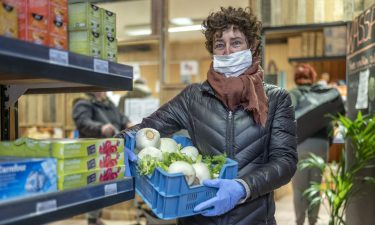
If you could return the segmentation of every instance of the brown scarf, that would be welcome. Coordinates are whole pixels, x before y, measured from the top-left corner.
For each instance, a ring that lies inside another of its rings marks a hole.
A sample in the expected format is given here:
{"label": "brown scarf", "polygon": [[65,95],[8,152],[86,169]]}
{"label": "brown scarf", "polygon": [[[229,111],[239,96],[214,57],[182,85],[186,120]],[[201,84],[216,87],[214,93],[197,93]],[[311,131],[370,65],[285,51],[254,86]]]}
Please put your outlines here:
{"label": "brown scarf", "polygon": [[255,122],[262,125],[264,127],[266,123],[268,114],[268,100],[263,87],[263,70],[260,66],[260,60],[256,58],[253,58],[253,63],[251,67],[246,70],[243,74],[237,77],[227,77],[214,71],[212,63],[207,74],[207,79],[209,83],[213,88],[218,98],[233,112],[237,106],[243,106],[246,111],[252,112]]}

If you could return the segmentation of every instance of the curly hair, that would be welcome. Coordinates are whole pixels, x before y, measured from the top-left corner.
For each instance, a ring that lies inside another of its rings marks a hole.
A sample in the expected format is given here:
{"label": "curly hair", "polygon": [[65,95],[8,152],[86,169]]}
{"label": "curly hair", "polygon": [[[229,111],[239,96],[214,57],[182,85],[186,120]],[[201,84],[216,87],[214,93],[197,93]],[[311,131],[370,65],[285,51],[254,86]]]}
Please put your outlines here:
{"label": "curly hair", "polygon": [[260,56],[261,47],[260,34],[262,26],[261,22],[257,20],[257,18],[249,7],[245,8],[235,8],[230,6],[227,8],[221,7],[220,11],[214,12],[212,13],[203,21],[202,26],[204,28],[203,32],[205,36],[206,40],[205,44],[206,48],[210,54],[213,54],[213,43],[215,36],[216,32],[219,31],[221,36],[223,31],[227,29],[233,24],[237,30],[238,28],[245,36],[249,45],[252,50],[254,56]]}

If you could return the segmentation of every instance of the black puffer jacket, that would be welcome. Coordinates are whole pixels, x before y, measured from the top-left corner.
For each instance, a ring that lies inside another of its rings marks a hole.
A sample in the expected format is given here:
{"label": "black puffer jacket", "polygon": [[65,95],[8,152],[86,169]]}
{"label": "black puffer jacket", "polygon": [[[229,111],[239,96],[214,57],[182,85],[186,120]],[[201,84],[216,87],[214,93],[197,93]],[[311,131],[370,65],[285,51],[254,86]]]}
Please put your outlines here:
{"label": "black puffer jacket", "polygon": [[101,127],[106,124],[110,123],[119,131],[126,128],[126,125],[130,122],[128,118],[120,113],[116,107],[109,99],[103,102],[96,100],[94,96],[88,94],[89,99],[81,99],[77,101],[73,108],[72,117],[74,121],[79,132],[80,138],[105,138],[101,132]]}
{"label": "black puffer jacket", "polygon": [[238,162],[238,178],[244,180],[250,188],[251,196],[245,203],[238,205],[232,210],[224,215],[216,217],[204,217],[200,215],[179,219],[178,224],[185,225],[208,225],[212,224],[233,225],[275,224],[274,214],[275,210],[275,204],[273,198],[273,190],[289,182],[295,172],[297,160],[295,132],[296,128],[294,112],[288,92],[275,86],[264,84],[265,90],[269,100],[269,113],[266,128],[256,125],[251,114],[240,108],[233,112],[229,111],[216,96],[207,81],[202,84],[193,84],[188,86],[177,96],[139,124],[130,130],[136,131],[144,127],[151,127],[157,129],[163,137],[181,129],[187,129],[194,145],[205,155],[220,154],[226,152],[228,156]]}

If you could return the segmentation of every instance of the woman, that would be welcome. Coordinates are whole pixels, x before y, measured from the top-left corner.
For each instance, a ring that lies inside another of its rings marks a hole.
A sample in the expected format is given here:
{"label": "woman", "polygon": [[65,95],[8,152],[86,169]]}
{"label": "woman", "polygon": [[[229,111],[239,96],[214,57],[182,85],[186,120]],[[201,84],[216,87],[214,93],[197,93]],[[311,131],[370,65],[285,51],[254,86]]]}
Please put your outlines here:
{"label": "woman", "polygon": [[[308,220],[310,225],[314,225],[317,221],[319,209],[319,205],[316,205],[310,208],[310,200],[303,195],[303,192],[311,186],[311,182],[315,182],[320,183],[322,179],[322,174],[319,168],[307,168],[300,171],[298,170],[292,180],[294,200],[294,205],[297,225],[303,225],[305,220],[306,214],[307,213]],[[317,75],[313,67],[308,64],[299,64],[296,68],[294,76],[294,80],[297,86],[296,88],[290,91],[293,106],[298,107],[298,103],[303,95],[313,89],[326,88],[320,84],[314,84],[316,80]],[[330,127],[326,127],[316,133],[299,144],[297,148],[299,161],[309,157],[311,152],[319,156],[326,160],[327,158],[329,146],[329,133]]]}
{"label": "woman", "polygon": [[178,219],[178,224],[185,225],[234,224],[238,225],[261,224],[275,224],[274,214],[275,208],[272,191],[289,182],[295,171],[297,162],[294,112],[288,92],[275,86],[263,84],[263,71],[260,65],[260,36],[261,24],[249,9],[222,7],[219,11],[208,16],[203,23],[207,49],[212,56],[213,62],[207,74],[207,81],[201,84],[193,84],[188,86],[178,95],[160,108],[149,117],[143,119],[142,123],[124,131],[135,131],[145,127],[151,127],[158,130],[163,137],[181,129],[186,129],[194,144],[200,151],[201,155],[213,155],[226,153],[229,157],[237,161],[239,169],[237,179],[233,180],[220,179],[205,181],[203,185],[219,188],[217,196],[196,206],[194,210],[201,213],[200,215]]}

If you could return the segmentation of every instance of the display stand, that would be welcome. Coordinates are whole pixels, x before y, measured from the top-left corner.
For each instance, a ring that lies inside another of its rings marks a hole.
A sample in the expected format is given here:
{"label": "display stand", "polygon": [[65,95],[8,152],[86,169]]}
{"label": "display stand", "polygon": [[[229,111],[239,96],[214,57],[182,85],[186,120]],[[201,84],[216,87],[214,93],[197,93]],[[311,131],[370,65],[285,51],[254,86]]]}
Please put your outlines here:
{"label": "display stand", "polygon": [[[72,53],[18,40],[0,36],[0,80],[1,140],[13,140],[18,137],[17,104],[18,98],[24,94],[51,93],[86,92],[117,90],[132,90],[133,71],[132,67]],[[120,181],[111,182],[64,191],[60,191],[28,197],[0,201],[0,224],[41,224],[63,219],[86,212],[102,208],[134,198],[134,177],[128,177]]]}

